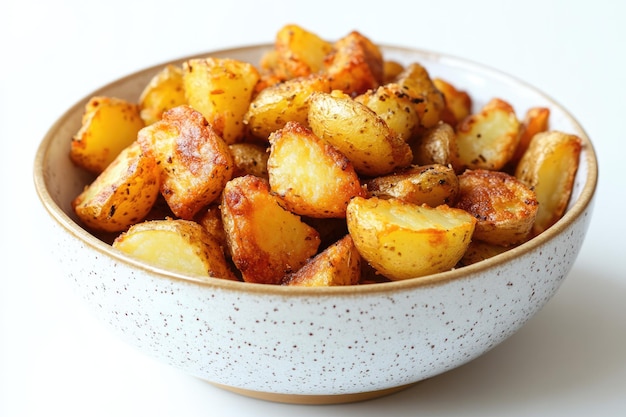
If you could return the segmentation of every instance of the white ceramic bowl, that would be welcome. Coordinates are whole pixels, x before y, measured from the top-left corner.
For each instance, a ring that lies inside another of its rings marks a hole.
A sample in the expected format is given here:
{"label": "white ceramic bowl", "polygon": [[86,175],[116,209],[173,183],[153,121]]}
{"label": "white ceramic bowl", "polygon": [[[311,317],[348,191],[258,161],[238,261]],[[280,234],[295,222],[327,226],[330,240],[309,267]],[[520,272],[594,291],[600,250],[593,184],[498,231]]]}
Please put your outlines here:
{"label": "white ceramic bowl", "polygon": [[[597,178],[597,162],[593,147],[583,129],[565,109],[542,93],[520,81],[496,71],[459,59],[430,52],[383,46],[385,57],[405,63],[420,61],[434,76],[441,77],[470,92],[478,106],[497,96],[510,102],[520,116],[531,106],[548,106],[551,110],[551,127],[579,135],[583,140],[582,158],[568,212],[558,223],[538,237],[510,251],[474,265],[418,279],[350,287],[316,288],[293,288],[216,280],[203,282],[140,263],[116,251],[79,226],[69,204],[90,178],[71,163],[68,157],[70,138],[78,130],[85,101],[94,94],[107,95],[134,100],[162,64],[132,74],[91,93],[67,111],[51,128],[38,149],[34,169],[35,187],[51,218],[48,224],[56,240],[49,245],[59,263],[98,318],[109,324],[126,342],[170,365],[211,383],[246,395],[276,401],[300,403],[330,403],[356,401],[384,395],[459,366],[483,354],[513,334],[553,296],[568,273],[580,249],[589,224]],[[270,44],[214,52],[210,55],[246,60],[256,63]]]}

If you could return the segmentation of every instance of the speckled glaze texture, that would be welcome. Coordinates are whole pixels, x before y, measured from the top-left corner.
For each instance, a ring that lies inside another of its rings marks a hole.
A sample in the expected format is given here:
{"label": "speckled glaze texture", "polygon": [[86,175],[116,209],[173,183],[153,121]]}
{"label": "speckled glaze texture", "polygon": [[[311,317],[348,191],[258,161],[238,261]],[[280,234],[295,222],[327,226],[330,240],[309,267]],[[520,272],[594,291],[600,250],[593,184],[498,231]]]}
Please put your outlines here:
{"label": "speckled glaze texture", "polygon": [[[568,213],[557,225],[536,239],[488,261],[422,279],[349,288],[299,289],[249,284],[213,279],[208,281],[172,275],[125,257],[77,226],[68,203],[89,178],[77,172],[67,158],[69,139],[79,120],[83,103],[76,104],[51,130],[38,154],[35,169],[35,182],[43,202],[55,221],[46,221],[45,226],[53,228],[57,240],[51,244],[54,255],[82,298],[90,305],[94,313],[126,341],[143,352],[192,375],[245,394],[280,401],[305,403],[351,401],[380,395],[450,370],[483,354],[513,334],[554,295],[571,268],[583,242],[590,221],[597,171],[593,148],[580,127],[564,110],[534,89],[501,74],[464,61],[425,52],[386,47],[387,56],[405,62],[413,60],[428,64],[427,68],[471,92],[480,102],[496,94],[513,102],[518,112],[535,105],[550,105],[554,124],[585,139],[583,160]],[[105,87],[97,92],[135,98],[159,65]],[[252,47],[219,54],[255,61],[263,48]]]}

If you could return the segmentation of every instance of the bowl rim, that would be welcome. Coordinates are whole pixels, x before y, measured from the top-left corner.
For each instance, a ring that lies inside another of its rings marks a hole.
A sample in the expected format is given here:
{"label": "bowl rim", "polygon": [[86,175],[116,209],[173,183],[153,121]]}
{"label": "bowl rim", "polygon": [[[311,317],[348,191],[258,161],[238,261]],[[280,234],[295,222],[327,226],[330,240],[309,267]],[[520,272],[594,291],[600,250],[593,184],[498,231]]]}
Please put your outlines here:
{"label": "bowl rim", "polygon": [[203,287],[280,296],[295,296],[299,295],[314,296],[342,295],[347,296],[380,293],[386,293],[438,285],[471,276],[515,259],[545,244],[573,223],[587,208],[592,202],[598,184],[598,166],[597,155],[589,137],[579,122],[567,109],[545,93],[532,85],[507,73],[467,59],[423,49],[384,44],[378,44],[382,49],[423,55],[446,64],[468,67],[500,77],[519,85],[542,97],[554,107],[559,109],[572,125],[578,129],[577,135],[581,138],[587,165],[587,174],[579,197],[561,219],[539,235],[520,245],[485,260],[455,269],[425,276],[396,281],[346,286],[320,287],[293,287],[234,281],[220,278],[186,275],[153,266],[115,249],[90,233],[66,214],[55,202],[48,190],[44,173],[49,149],[53,141],[56,132],[75,112],[80,110],[88,99],[99,92],[149,71],[155,71],[170,63],[181,62],[188,59],[216,54],[226,55],[230,53],[252,51],[272,47],[268,42],[245,46],[219,49],[177,58],[150,66],[133,72],[101,86],[75,103],[58,118],[47,131],[36,150],[33,168],[33,177],[35,190],[44,208],[56,223],[73,237],[81,241],[88,247],[118,262],[160,278],[171,280],[178,280]]}

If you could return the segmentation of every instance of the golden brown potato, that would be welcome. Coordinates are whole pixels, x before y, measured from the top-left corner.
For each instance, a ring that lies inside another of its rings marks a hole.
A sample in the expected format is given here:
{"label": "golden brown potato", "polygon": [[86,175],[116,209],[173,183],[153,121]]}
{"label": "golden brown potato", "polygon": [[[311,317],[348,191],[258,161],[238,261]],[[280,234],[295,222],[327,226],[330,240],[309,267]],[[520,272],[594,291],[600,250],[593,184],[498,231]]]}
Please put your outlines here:
{"label": "golden brown potato", "polygon": [[460,189],[458,200],[456,207],[464,210],[476,217],[477,222],[474,234],[474,239],[483,241],[494,245],[511,246],[527,240],[538,212],[539,205],[535,192],[513,176],[500,171],[480,170],[467,170],[458,177]]}
{"label": "golden brown potato", "polygon": [[179,105],[186,104],[186,99],[183,82],[183,73],[181,67],[170,64],[166,66],[153,77],[143,90],[139,98],[140,115],[146,125],[152,124],[160,119],[163,112]]}
{"label": "golden brown potato", "polygon": [[341,91],[352,96],[364,93],[370,89],[375,89],[382,84],[384,75],[384,64],[381,50],[366,37],[357,31],[353,31],[335,42],[332,50],[325,60],[325,73],[329,76],[332,89]]}
{"label": "golden brown potato", "polygon": [[72,205],[77,216],[87,227],[93,230],[109,232],[117,232],[125,230],[131,225],[144,219],[152,208],[159,194],[159,175],[155,159],[149,155],[143,154],[137,141],[122,151],[89,186],[73,200]]}
{"label": "golden brown potato", "polygon": [[443,95],[436,87],[433,83],[427,70],[421,65],[417,63],[412,63],[405,68],[398,76],[395,81],[400,87],[404,93],[408,95],[413,102],[420,119],[420,128],[427,129],[432,127],[440,121],[442,112],[446,106],[445,100]]}
{"label": "golden brown potato", "polygon": [[442,165],[451,166],[455,172],[460,173],[463,169],[459,157],[458,147],[456,141],[456,134],[452,126],[444,122],[440,122],[425,131],[421,136],[411,143],[411,147],[413,154],[413,163],[419,165],[441,164]]}
{"label": "golden brown potato", "polygon": [[145,126],[140,116],[139,106],[126,100],[110,97],[97,96],[91,98],[86,105],[81,127],[77,133],[72,137],[69,156],[71,160],[77,165],[86,170],[96,174],[101,173],[117,156],[123,150],[136,140],[138,131]]}
{"label": "golden brown potato", "polygon": [[524,118],[521,122],[519,133],[519,138],[516,150],[509,164],[515,166],[526,151],[533,137],[538,133],[547,131],[549,127],[549,123],[550,109],[545,107],[534,107],[527,110]]}
{"label": "golden brown potato", "polygon": [[161,120],[146,127],[139,132],[138,140],[144,152],[156,159],[160,172],[161,192],[172,211],[177,217],[190,220],[203,208],[217,199],[227,181],[232,177],[234,163],[228,145],[218,136],[200,113],[186,104],[166,111]]}
{"label": "golden brown potato", "polygon": [[390,60],[384,60],[383,65],[383,84],[392,83],[397,77],[405,68],[402,64],[396,61]]}
{"label": "golden brown potato", "polygon": [[352,197],[365,195],[358,176],[349,160],[333,146],[319,138],[309,129],[296,122],[288,122],[284,128],[271,134],[269,139],[271,144],[268,166],[270,189],[282,198],[290,211],[300,215],[322,218],[333,217],[344,218],[348,202]]}
{"label": "golden brown potato", "polygon": [[220,245],[227,256],[228,254],[228,250],[226,234],[224,229],[220,207],[218,202],[211,204],[206,208],[202,210],[195,216],[194,221],[203,227]]}
{"label": "golden brown potato", "polygon": [[168,219],[142,222],[134,225],[115,239],[112,246],[145,262],[170,271],[205,278],[209,277],[232,280],[238,280],[228,265],[221,247],[215,239],[200,225],[192,221],[177,219]]}
{"label": "golden brown potato", "polygon": [[519,133],[520,123],[511,105],[501,99],[495,98],[486,104],[479,113],[468,116],[458,125],[456,139],[461,164],[466,168],[473,169],[501,170],[508,162],[512,158],[519,141]]}
{"label": "golden brown potato", "polygon": [[397,136],[375,112],[363,104],[356,101],[345,94],[335,90],[331,94],[321,93],[313,93],[310,98],[308,121],[312,131],[319,137],[329,142],[347,157],[353,165],[358,173],[367,176],[375,176],[387,174],[400,167],[408,166],[413,158],[410,147],[403,139]]}
{"label": "golden brown potato", "polygon": [[297,270],[304,265],[309,258],[316,254],[320,243],[319,234],[315,229],[303,222],[299,216],[284,209],[280,198],[270,192],[269,183],[258,177],[248,175],[232,179],[225,185],[221,202],[222,218],[229,248],[233,262],[241,273],[244,281],[249,282],[272,284],[279,284],[285,275]]}
{"label": "golden brown potato", "polygon": [[263,67],[271,72],[282,80],[306,76],[319,72],[323,67],[325,57],[332,51],[332,44],[300,26],[293,24],[289,24],[284,26],[277,32],[274,47],[275,52],[265,57],[263,63]]}
{"label": "golden brown potato", "polygon": [[[471,114],[473,105],[471,97],[467,92],[459,90],[452,84],[440,78],[434,78],[433,83],[438,90],[443,94],[445,101],[445,111],[442,115],[442,118],[448,123],[454,126],[463,120]],[[445,113],[446,117],[443,117]]]}
{"label": "golden brown potato", "polygon": [[258,69],[252,64],[233,59],[208,57],[203,59],[192,59],[183,63],[183,82],[187,103],[203,114],[206,119],[216,132],[220,136],[229,144],[240,141],[244,136],[245,132],[243,118],[248,109],[257,83],[260,77]]}
{"label": "golden brown potato", "polygon": [[369,196],[385,199],[396,198],[406,202],[419,205],[426,204],[432,207],[444,204],[451,205],[455,204],[459,190],[459,182],[457,176],[452,168],[438,164],[433,165],[413,166],[395,173],[371,179],[365,182]]}
{"label": "golden brown potato", "polygon": [[244,121],[247,125],[250,133],[255,137],[266,141],[271,133],[283,127],[287,121],[296,121],[302,124],[307,124],[309,106],[307,100],[312,93],[316,91],[330,93],[330,83],[327,77],[315,74],[307,77],[294,78],[281,83],[270,86],[260,91],[258,95],[253,99],[247,112],[244,117]]}
{"label": "golden brown potato", "polygon": [[380,273],[392,280],[401,280],[449,270],[454,267],[464,254],[471,240],[475,225],[476,219],[465,211],[444,205],[434,208],[407,203],[397,199],[384,200],[374,197],[368,199],[356,197],[348,205],[347,218],[348,229],[361,256]]}
{"label": "golden brown potato", "polygon": [[470,265],[487,259],[502,253],[510,249],[510,247],[504,247],[500,245],[495,245],[479,240],[473,240],[470,244],[467,250],[457,265],[457,267],[461,267]]}
{"label": "golden brown potato", "polygon": [[395,132],[397,136],[408,142],[412,137],[420,122],[416,108],[411,101],[408,95],[404,94],[397,84],[390,83],[368,91],[356,97],[355,100],[364,104],[371,109],[380,117],[384,120],[391,130]]}
{"label": "golden brown potato", "polygon": [[285,279],[283,284],[289,286],[323,287],[349,285],[355,285],[359,283],[361,272],[361,257],[356,248],[350,235],[347,235],[330,246],[310,260],[302,267],[298,271],[288,275]]}
{"label": "golden brown potato", "polygon": [[535,135],[519,163],[515,175],[518,179],[533,189],[539,202],[539,208],[533,229],[534,234],[541,233],[563,216],[570,198],[576,173],[578,169],[582,142],[578,136],[558,131],[547,131]]}
{"label": "golden brown potato", "polygon": [[233,157],[234,167],[233,177],[242,176],[249,174],[268,179],[267,162],[269,155],[268,148],[256,143],[236,143],[228,146]]}

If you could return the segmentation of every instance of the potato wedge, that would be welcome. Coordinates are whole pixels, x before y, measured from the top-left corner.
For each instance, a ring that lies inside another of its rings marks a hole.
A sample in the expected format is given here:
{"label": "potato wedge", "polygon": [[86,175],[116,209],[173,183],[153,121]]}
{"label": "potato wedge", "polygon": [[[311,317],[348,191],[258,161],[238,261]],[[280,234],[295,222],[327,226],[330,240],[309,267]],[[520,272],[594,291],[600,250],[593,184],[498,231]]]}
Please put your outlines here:
{"label": "potato wedge", "polygon": [[268,179],[267,162],[269,155],[267,147],[254,143],[241,142],[229,145],[230,152],[233,158],[234,168],[233,177],[242,176],[249,174]]}
{"label": "potato wedge", "polygon": [[293,78],[301,77],[320,72],[323,67],[325,58],[331,51],[333,47],[331,43],[321,38],[314,33],[294,24],[288,24],[279,29],[276,35],[274,49],[275,53],[271,57],[271,60],[268,56],[264,61],[264,68],[268,69],[282,80],[287,80]]}
{"label": "potato wedge", "polygon": [[516,170],[515,175],[518,179],[533,189],[539,202],[539,210],[533,228],[533,233],[538,234],[548,228],[563,216],[570,198],[576,173],[578,169],[580,156],[582,148],[582,141],[578,136],[558,131],[547,131],[535,135],[519,163]]}
{"label": "potato wedge", "polygon": [[155,159],[150,155],[144,154],[137,142],[133,142],[117,156],[113,162],[106,167],[104,171],[73,200],[72,206],[79,219],[89,228],[96,231],[117,232],[125,230],[133,224],[143,220],[151,210],[159,195],[159,173]]}
{"label": "potato wedge", "polygon": [[494,98],[483,107],[479,113],[473,114],[464,119],[457,127],[456,141],[459,153],[460,162],[466,169],[478,169],[501,170],[513,156],[519,142],[519,135],[520,123],[511,105],[500,99]]}
{"label": "potato wedge", "polygon": [[293,286],[320,287],[351,285],[355,285],[359,283],[361,274],[361,257],[355,246],[353,241],[350,235],[347,235],[324,250],[309,261],[297,271],[287,276],[282,285]]}
{"label": "potato wedge", "polygon": [[464,210],[476,217],[477,221],[474,233],[474,239],[505,247],[515,245],[528,239],[539,208],[539,203],[535,194],[528,186],[513,176],[500,171],[480,170],[467,170],[458,177],[460,191],[456,207]]}
{"label": "potato wedge", "polygon": [[413,157],[410,147],[403,139],[396,135],[376,113],[365,105],[354,100],[342,92],[336,90],[329,94],[323,93],[313,93],[310,98],[308,121],[313,132],[319,137],[329,142],[349,159],[358,173],[367,176],[375,176],[387,174],[400,167],[409,166]]}
{"label": "potato wedge", "polygon": [[243,119],[249,107],[256,85],[260,78],[259,70],[253,64],[233,59],[208,57],[203,59],[192,59],[183,63],[183,82],[187,103],[195,109],[200,111],[219,136],[220,136],[229,144],[241,141],[244,136],[245,130]]}
{"label": "potato wedge", "polygon": [[273,131],[280,129],[289,121],[296,121],[302,124],[307,124],[308,112],[308,98],[314,91],[330,93],[330,83],[327,77],[315,74],[307,77],[294,78],[281,83],[270,86],[260,91],[258,95],[253,99],[247,112],[243,118],[251,135],[265,141]]}
{"label": "potato wedge", "polygon": [[272,191],[280,196],[289,210],[300,215],[322,218],[333,217],[344,218],[348,201],[353,197],[366,195],[358,176],[353,166],[347,158],[333,146],[319,138],[309,129],[299,123],[289,121],[284,128],[271,134],[269,139],[271,145],[268,163],[269,182]]}
{"label": "potato wedge", "polygon": [[191,221],[200,209],[217,200],[225,184],[232,177],[234,162],[227,144],[218,136],[200,113],[186,104],[166,111],[161,120],[146,127],[139,132],[138,139],[143,151],[153,157],[157,162],[160,172],[161,193],[176,216]]}
{"label": "potato wedge", "polygon": [[411,63],[400,73],[394,82],[398,84],[402,90],[410,99],[413,102],[420,119],[420,128],[427,129],[432,127],[440,121],[442,112],[446,107],[444,96],[435,86],[426,68],[417,63]]}
{"label": "potato wedge", "polygon": [[186,104],[186,99],[183,81],[183,73],[181,67],[170,64],[166,66],[151,79],[142,92],[139,98],[140,115],[146,125],[152,124],[160,119],[164,111],[168,110],[179,105]]}
{"label": "potato wedge", "polygon": [[168,219],[164,220],[156,220],[137,223],[116,238],[111,246],[145,262],[167,270],[198,277],[205,278],[209,277],[232,280],[238,280],[227,263],[221,246],[203,227],[192,221],[177,219]]}
{"label": "potato wedge", "polygon": [[332,89],[342,91],[351,96],[361,94],[370,89],[375,89],[382,84],[384,75],[384,63],[381,50],[369,39],[357,31],[352,31],[334,43],[332,51],[325,59],[325,73],[330,77]]}
{"label": "potato wedge", "polygon": [[[470,115],[472,111],[473,102],[469,94],[465,91],[460,90],[447,81],[440,78],[435,78],[432,80],[435,87],[443,94],[445,101],[445,112],[442,112],[442,119],[446,120],[446,122],[454,126]],[[443,117],[445,113],[447,116]]]}
{"label": "potato wedge", "polygon": [[97,96],[91,98],[86,105],[81,127],[77,133],[72,137],[70,148],[70,158],[75,164],[88,171],[97,174],[101,173],[117,156],[120,152],[136,140],[138,131],[145,126],[141,117],[138,105],[119,98]]}
{"label": "potato wedge", "polygon": [[419,205],[426,204],[432,207],[444,204],[455,205],[459,189],[459,182],[457,176],[452,168],[438,164],[419,166],[413,166],[395,173],[370,179],[365,184],[369,196],[385,199],[396,198],[406,202]]}
{"label": "potato wedge", "polygon": [[356,97],[355,100],[364,104],[375,112],[378,116],[382,118],[389,127],[392,130],[400,137],[407,142],[412,138],[420,122],[416,108],[407,95],[403,93],[398,84],[390,83],[379,87],[374,90],[370,90]]}
{"label": "potato wedge", "polygon": [[437,164],[451,166],[456,173],[462,172],[463,168],[460,161],[458,147],[456,141],[456,134],[453,127],[447,123],[443,122],[439,123],[428,129],[418,138],[410,144],[413,154],[413,163],[419,165],[426,165]]}
{"label": "potato wedge", "polygon": [[269,184],[264,179],[250,175],[232,179],[225,185],[221,202],[222,218],[229,248],[234,263],[241,273],[244,281],[268,284],[279,284],[285,275],[295,271],[304,265],[309,258],[316,254],[320,243],[319,234],[315,229],[303,222],[299,216],[284,209],[280,198],[270,192]]}
{"label": "potato wedge", "polygon": [[550,109],[546,107],[534,107],[527,110],[524,118],[521,122],[519,133],[519,139],[517,147],[513,157],[509,162],[509,165],[516,166],[523,155],[526,151],[533,137],[538,133],[544,132],[549,129],[549,123]]}
{"label": "potato wedge", "polygon": [[216,202],[211,204],[205,209],[201,210],[194,218],[194,221],[203,227],[219,244],[222,248],[225,254],[229,256],[226,234],[223,224],[220,205]]}
{"label": "potato wedge", "polygon": [[444,205],[434,208],[407,203],[397,199],[384,200],[374,197],[368,199],[356,197],[348,205],[347,218],[348,229],[361,256],[380,273],[391,280],[402,280],[445,271],[453,268],[462,257],[470,243],[476,222],[475,218],[465,211]]}

